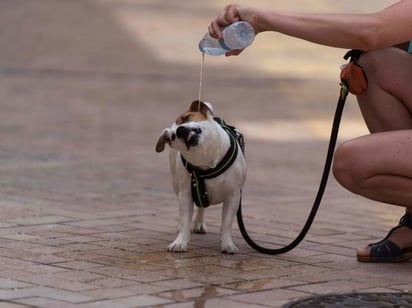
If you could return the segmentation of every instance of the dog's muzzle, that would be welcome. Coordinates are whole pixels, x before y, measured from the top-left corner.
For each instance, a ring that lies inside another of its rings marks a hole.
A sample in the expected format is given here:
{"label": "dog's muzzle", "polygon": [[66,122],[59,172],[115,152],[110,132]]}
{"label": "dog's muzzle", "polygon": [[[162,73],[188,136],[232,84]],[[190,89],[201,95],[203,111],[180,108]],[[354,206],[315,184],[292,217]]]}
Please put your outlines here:
{"label": "dog's muzzle", "polygon": [[[184,141],[184,142],[188,148],[194,146],[198,144],[200,134],[202,133],[202,129],[197,127],[193,127],[179,126],[176,131],[176,137]],[[172,138],[173,140],[173,135]]]}

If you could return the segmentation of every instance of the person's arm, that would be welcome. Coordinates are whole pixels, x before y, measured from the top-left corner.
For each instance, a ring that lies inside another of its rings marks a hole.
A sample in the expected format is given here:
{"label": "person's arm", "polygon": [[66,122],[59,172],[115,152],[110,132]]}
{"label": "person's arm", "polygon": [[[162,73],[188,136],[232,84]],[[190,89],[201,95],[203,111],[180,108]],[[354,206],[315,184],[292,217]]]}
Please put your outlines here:
{"label": "person's arm", "polygon": [[274,31],[312,42],[333,47],[367,50],[391,46],[412,39],[412,0],[402,0],[377,13],[369,14],[291,14],[240,6],[235,4],[227,6],[224,10],[210,25],[209,32],[214,37],[221,38],[221,28],[238,20],[244,20],[250,22],[257,33],[265,31]]}

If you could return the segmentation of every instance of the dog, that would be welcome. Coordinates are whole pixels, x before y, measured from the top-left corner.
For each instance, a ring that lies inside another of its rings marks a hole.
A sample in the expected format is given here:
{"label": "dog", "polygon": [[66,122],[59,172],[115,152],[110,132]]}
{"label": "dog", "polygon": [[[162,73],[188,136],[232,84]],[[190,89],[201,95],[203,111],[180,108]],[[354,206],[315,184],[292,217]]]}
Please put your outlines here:
{"label": "dog", "polygon": [[[233,242],[231,232],[232,224],[239,206],[242,188],[245,182],[247,167],[243,152],[238,138],[241,134],[232,127],[220,122],[214,117],[213,108],[210,103],[199,101],[193,101],[187,111],[180,114],[170,128],[165,128],[161,134],[156,145],[156,152],[160,153],[164,150],[167,143],[170,147],[169,158],[173,187],[178,197],[179,209],[179,224],[177,237],[168,247],[168,251],[175,252],[186,252],[190,240],[191,232],[205,234],[207,230],[204,218],[205,208],[210,204],[216,204],[223,203],[222,213],[220,247],[222,253],[235,254],[239,250]],[[194,202],[198,207],[197,214],[192,226],[192,221]],[[200,179],[202,172],[214,176]],[[203,191],[199,193],[199,190],[203,184]],[[228,161],[228,156],[231,160],[231,166]]]}

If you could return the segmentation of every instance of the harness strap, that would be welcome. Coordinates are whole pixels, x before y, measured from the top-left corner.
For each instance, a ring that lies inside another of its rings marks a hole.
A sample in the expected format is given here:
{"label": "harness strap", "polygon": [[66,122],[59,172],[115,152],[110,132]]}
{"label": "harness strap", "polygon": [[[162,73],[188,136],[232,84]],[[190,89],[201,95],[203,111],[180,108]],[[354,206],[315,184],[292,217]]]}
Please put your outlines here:
{"label": "harness strap", "polygon": [[182,162],[191,176],[191,188],[193,200],[197,207],[205,208],[210,205],[205,184],[205,180],[214,178],[222,174],[233,164],[237,157],[238,151],[238,141],[243,152],[244,146],[243,135],[238,132],[234,127],[226,124],[222,119],[215,117],[214,120],[226,131],[230,138],[230,147],[221,161],[217,164],[215,168],[211,168],[206,170],[203,170],[191,164],[180,154]]}

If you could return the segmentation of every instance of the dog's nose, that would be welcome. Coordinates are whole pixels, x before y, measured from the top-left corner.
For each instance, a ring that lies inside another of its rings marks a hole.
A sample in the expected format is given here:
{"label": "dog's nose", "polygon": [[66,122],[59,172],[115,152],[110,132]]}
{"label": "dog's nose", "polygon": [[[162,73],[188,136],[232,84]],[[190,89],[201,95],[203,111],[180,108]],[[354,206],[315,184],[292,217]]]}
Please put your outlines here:
{"label": "dog's nose", "polygon": [[190,130],[190,129],[184,126],[179,126],[176,131],[176,136],[179,138],[184,138],[189,134]]}
{"label": "dog's nose", "polygon": [[194,128],[191,130],[197,134],[201,134],[202,133],[202,129],[200,128]]}
{"label": "dog's nose", "polygon": [[192,128],[184,127],[186,126],[181,126],[177,128],[176,132],[176,136],[179,138],[187,139],[185,138],[192,132],[198,135],[202,133],[202,129],[197,127]]}

